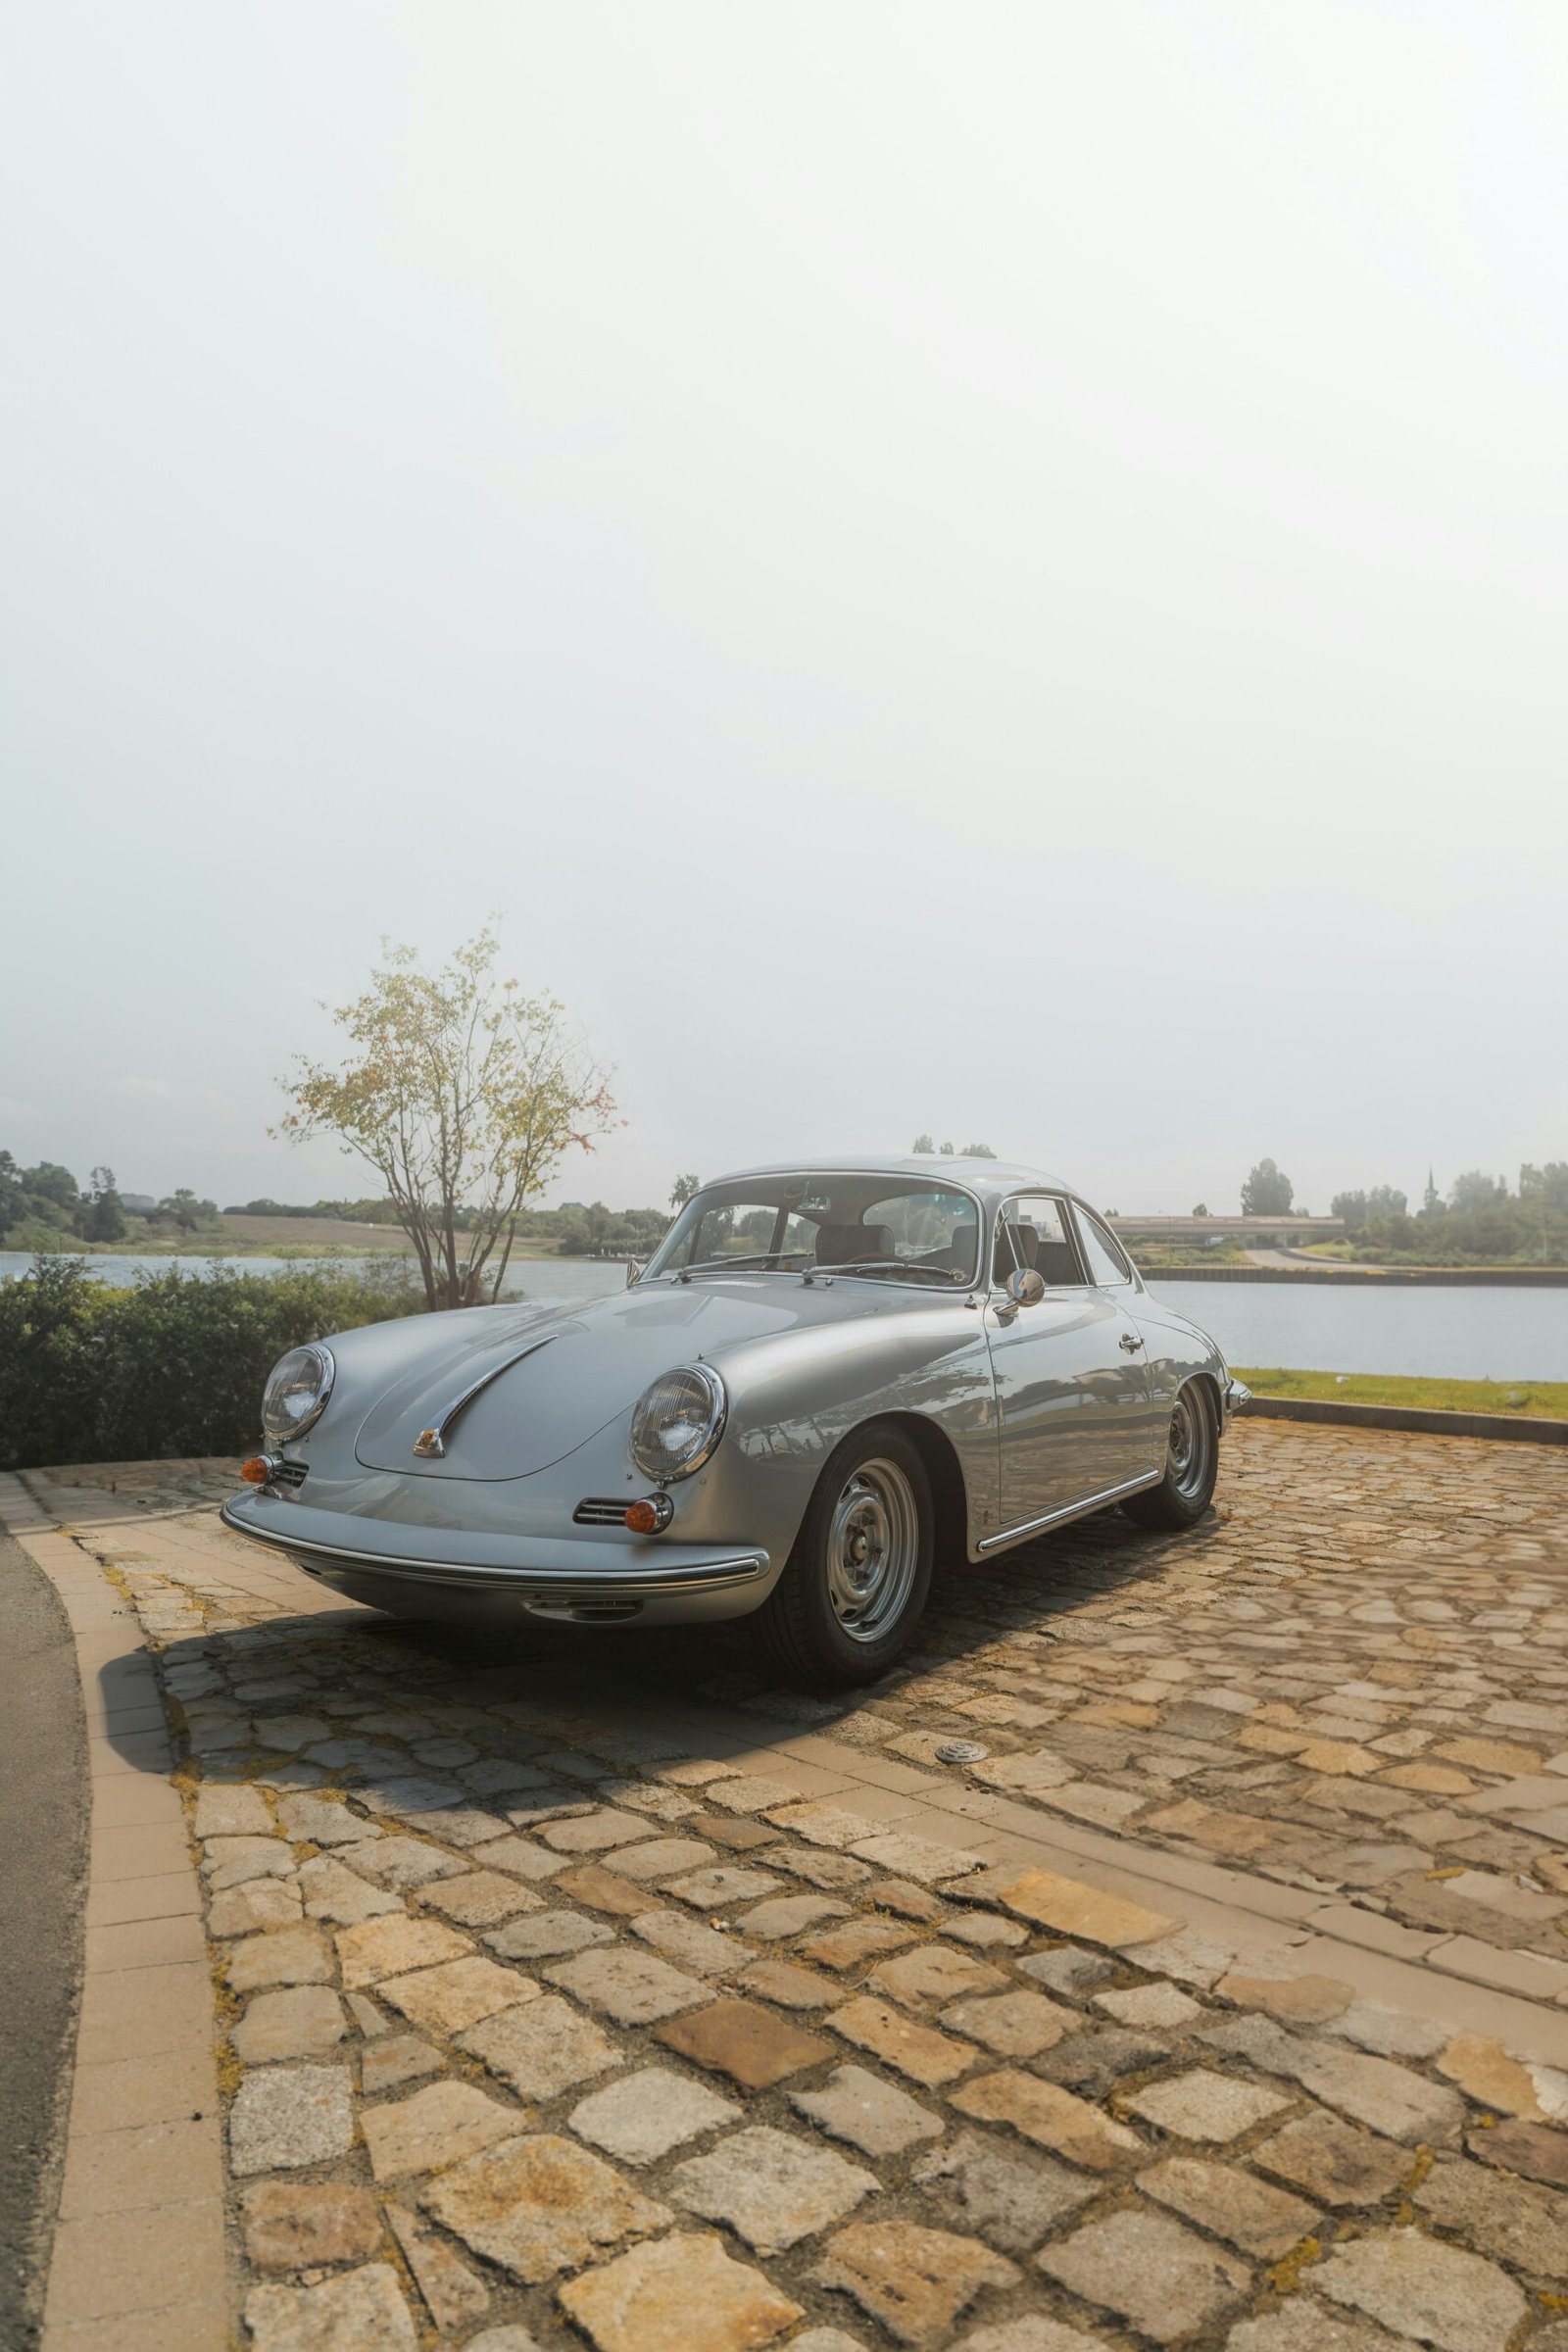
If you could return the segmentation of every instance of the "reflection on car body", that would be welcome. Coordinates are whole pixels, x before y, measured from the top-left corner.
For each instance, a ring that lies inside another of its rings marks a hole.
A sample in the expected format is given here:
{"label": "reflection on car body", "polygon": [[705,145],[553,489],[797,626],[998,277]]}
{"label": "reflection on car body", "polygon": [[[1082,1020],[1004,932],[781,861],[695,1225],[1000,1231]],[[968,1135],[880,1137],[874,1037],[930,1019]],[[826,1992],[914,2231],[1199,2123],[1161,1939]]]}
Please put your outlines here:
{"label": "reflection on car body", "polygon": [[1120,1504],[1145,1522],[1180,1528],[1201,1517],[1213,1487],[1219,1439],[1241,1394],[1208,1335],[1152,1297],[1106,1225],[1071,1189],[1028,1168],[948,1157],[780,1163],[700,1189],[623,1295],[571,1308],[496,1305],[369,1326],[285,1356],[263,1399],[268,1445],[223,1518],[351,1596],[404,1614],[649,1625],[748,1616],[787,1671],[844,1683],[874,1680],[907,1643],[939,1558],[989,1556],[1089,1511]]}

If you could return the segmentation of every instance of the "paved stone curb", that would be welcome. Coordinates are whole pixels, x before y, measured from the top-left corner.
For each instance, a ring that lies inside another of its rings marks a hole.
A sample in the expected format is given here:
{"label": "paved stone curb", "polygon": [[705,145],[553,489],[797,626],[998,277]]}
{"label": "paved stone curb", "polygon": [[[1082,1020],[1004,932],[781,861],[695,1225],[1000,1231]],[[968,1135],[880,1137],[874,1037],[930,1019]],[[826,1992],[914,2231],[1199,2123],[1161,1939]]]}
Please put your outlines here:
{"label": "paved stone curb", "polygon": [[35,1504],[17,1479],[0,1473],[0,1522],[52,1582],[65,1607],[75,1644],[86,1722],[92,1809],[85,1919],[84,1973],[61,2198],[46,2295],[42,2352],[220,2352],[231,2336],[224,2241],[220,2112],[214,2054],[214,2005],[198,1884],[190,1855],[161,1695],[135,1615],[98,1565]]}
{"label": "paved stone curb", "polygon": [[1568,1420],[1387,1405],[1362,1404],[1326,1399],[1272,1397],[1254,1393],[1243,1411],[1250,1417],[1442,1436],[1452,1436],[1557,1446],[1568,1446]]}

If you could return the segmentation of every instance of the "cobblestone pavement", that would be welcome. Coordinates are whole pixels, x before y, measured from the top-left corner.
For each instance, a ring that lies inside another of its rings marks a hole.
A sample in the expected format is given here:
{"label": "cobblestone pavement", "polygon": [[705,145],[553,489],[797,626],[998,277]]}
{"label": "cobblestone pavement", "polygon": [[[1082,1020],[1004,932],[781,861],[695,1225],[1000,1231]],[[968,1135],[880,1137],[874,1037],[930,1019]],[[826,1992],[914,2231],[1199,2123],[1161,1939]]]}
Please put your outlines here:
{"label": "cobblestone pavement", "polygon": [[[1250,2352],[1568,2352],[1568,1467],[1542,1448],[1253,1425],[1228,1441],[1217,1512],[1193,1537],[1152,1538],[1112,1515],[977,1569],[950,1569],[909,1668],[845,1703],[762,1685],[741,1635],[548,1638],[532,1652],[354,1611],[215,1524],[220,1464],[29,1474],[26,1484],[132,1597],[159,1660],[204,1883],[222,2055],[235,2277],[257,2352],[347,2352],[439,2342],[489,2352],[740,2352],[744,2346],[1036,2352],[1170,2343]],[[1137,1862],[1139,1898],[1105,1886],[1107,1855]],[[1019,1825],[1086,1868],[1043,1868]],[[1546,2037],[1486,2030],[1488,2000]],[[955,1740],[984,1751],[966,1766],[937,1757]]]}

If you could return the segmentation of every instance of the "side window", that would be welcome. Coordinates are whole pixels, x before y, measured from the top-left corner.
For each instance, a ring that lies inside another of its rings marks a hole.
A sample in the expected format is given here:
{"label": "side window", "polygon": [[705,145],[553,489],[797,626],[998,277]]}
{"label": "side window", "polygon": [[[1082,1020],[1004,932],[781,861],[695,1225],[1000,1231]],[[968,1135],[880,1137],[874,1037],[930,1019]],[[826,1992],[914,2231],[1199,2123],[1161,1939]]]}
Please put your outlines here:
{"label": "side window", "polygon": [[1097,1287],[1114,1287],[1131,1282],[1131,1269],[1128,1261],[1110,1233],[1081,1206],[1076,1205],[1076,1219],[1092,1283]]}
{"label": "side window", "polygon": [[999,1286],[1015,1267],[1038,1271],[1049,1289],[1081,1286],[1084,1279],[1067,1227],[1062,1201],[1048,1196],[1020,1196],[1006,1202],[998,1220],[994,1279]]}

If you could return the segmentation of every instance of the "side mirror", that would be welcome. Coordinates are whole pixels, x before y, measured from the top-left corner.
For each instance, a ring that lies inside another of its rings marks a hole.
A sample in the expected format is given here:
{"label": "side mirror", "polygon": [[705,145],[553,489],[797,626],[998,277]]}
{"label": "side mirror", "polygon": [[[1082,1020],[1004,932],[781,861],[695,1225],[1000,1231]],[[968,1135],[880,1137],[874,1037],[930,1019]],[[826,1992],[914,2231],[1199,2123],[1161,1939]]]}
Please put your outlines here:
{"label": "side mirror", "polygon": [[634,1259],[627,1259],[625,1274],[627,1288],[635,1286],[644,1270],[642,1264]]}
{"label": "side mirror", "polygon": [[1047,1286],[1038,1271],[1031,1269],[1016,1269],[1006,1277],[1004,1287],[1007,1298],[1015,1308],[1037,1305],[1045,1298]]}

